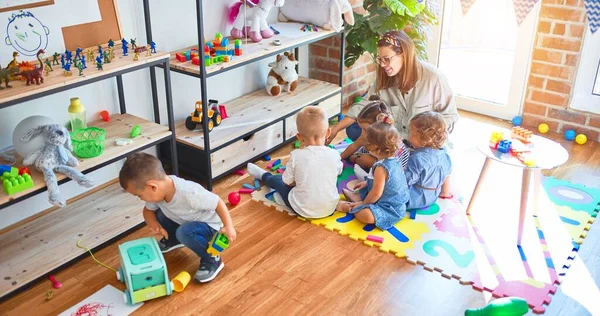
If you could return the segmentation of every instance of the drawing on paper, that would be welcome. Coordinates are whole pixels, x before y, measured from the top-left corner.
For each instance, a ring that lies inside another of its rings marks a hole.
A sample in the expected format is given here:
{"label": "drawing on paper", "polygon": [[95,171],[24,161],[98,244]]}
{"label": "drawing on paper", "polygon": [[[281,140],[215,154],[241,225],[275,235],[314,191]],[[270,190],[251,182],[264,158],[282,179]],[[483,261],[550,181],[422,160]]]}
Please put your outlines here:
{"label": "drawing on paper", "polygon": [[60,314],[59,316],[92,316],[129,315],[143,305],[143,303],[132,305],[130,305],[124,302],[124,293],[111,285],[107,285],[87,298]]}
{"label": "drawing on paper", "polygon": [[40,49],[46,49],[48,44],[49,29],[30,12],[21,10],[20,13],[12,14],[7,25],[5,43],[11,46],[20,54],[26,56],[35,56]]}

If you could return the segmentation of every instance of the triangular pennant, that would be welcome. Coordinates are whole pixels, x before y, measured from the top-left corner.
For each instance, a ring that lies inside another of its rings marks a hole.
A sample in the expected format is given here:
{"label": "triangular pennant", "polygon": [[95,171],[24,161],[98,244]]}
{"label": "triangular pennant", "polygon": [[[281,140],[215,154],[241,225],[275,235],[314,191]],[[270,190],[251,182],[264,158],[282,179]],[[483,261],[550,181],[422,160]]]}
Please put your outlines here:
{"label": "triangular pennant", "polygon": [[464,15],[466,15],[469,10],[475,2],[477,0],[462,0],[460,1],[463,14]]}
{"label": "triangular pennant", "polygon": [[585,6],[587,14],[588,23],[590,28],[590,31],[593,33],[600,28],[600,0],[585,0]]}
{"label": "triangular pennant", "polygon": [[516,16],[517,24],[520,25],[525,19],[534,6],[538,0],[513,0],[513,4]]}

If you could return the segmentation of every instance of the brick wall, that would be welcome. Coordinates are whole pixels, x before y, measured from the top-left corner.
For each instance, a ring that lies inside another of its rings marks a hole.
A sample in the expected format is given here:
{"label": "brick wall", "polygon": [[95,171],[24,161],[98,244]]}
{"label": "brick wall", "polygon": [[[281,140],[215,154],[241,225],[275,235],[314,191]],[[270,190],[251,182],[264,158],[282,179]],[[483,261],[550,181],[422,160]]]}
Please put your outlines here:
{"label": "brick wall", "polygon": [[582,40],[586,26],[584,0],[541,0],[541,8],[538,27],[535,37],[531,68],[523,110],[524,124],[530,126],[536,126],[543,122],[547,123],[552,131],[562,133],[568,129],[573,129],[580,133],[585,133],[590,140],[600,141],[600,115],[573,110],[569,108],[570,101],[577,73],[582,46]]}

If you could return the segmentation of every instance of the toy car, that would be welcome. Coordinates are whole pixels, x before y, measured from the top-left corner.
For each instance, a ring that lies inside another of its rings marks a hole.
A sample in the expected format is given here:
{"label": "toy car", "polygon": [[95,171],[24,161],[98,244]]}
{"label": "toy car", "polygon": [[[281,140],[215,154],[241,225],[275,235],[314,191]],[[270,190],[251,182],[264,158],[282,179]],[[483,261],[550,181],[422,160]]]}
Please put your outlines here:
{"label": "toy car", "polygon": [[[209,119],[208,124],[208,131],[210,132],[215,127],[221,124],[222,117],[219,111],[218,104],[218,100],[209,100],[208,111],[207,115]],[[198,100],[195,104],[195,110],[187,118],[185,122],[185,127],[189,130],[194,130],[198,124],[202,124],[203,117],[202,110],[202,102]]]}
{"label": "toy car", "polygon": [[149,237],[126,242],[119,246],[119,253],[121,264],[117,272],[117,279],[126,284],[126,290],[124,295],[124,299],[126,303],[131,305],[159,297],[171,295],[173,290],[173,284],[169,281],[166,263],[155,238]]}

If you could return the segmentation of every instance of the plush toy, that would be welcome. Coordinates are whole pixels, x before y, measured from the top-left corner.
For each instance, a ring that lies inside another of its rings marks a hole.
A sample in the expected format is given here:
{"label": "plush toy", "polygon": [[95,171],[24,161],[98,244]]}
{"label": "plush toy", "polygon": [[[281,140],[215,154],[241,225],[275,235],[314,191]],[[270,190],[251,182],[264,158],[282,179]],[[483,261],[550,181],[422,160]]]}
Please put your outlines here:
{"label": "plush toy", "polygon": [[291,92],[296,89],[298,81],[298,76],[295,67],[298,63],[295,59],[294,54],[292,53],[285,52],[283,56],[278,54],[275,62],[268,64],[272,68],[268,74],[266,86],[267,93],[272,96],[276,96],[280,94],[282,90]]}
{"label": "plush toy", "polygon": [[[270,10],[273,6],[278,7],[282,7],[285,0],[240,0],[232,6],[229,13],[229,23],[234,25],[231,31],[231,36],[236,39],[240,39],[247,35],[250,37],[253,42],[259,42],[264,38],[270,38],[275,34],[270,28],[266,20]],[[246,9],[242,8],[242,4],[246,6]]]}
{"label": "plush toy", "polygon": [[280,8],[279,21],[286,22],[290,20],[305,23],[309,23],[323,28],[327,30],[333,30],[337,32],[342,30],[344,19],[349,25],[354,25],[354,18],[352,6],[348,0],[286,0],[284,6]]}
{"label": "plush toy", "polygon": [[93,186],[93,182],[73,167],[78,166],[78,161],[71,152],[73,148],[68,130],[63,126],[56,124],[49,124],[40,126],[29,131],[20,139],[25,142],[42,133],[46,144],[41,148],[31,153],[24,159],[23,164],[27,166],[35,164],[35,167],[44,174],[44,180],[47,186],[49,194],[49,202],[54,205],[62,207],[66,205],[66,200],[60,194],[56,177],[54,172],[61,173],[76,181],[80,186],[89,187]]}

